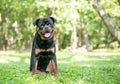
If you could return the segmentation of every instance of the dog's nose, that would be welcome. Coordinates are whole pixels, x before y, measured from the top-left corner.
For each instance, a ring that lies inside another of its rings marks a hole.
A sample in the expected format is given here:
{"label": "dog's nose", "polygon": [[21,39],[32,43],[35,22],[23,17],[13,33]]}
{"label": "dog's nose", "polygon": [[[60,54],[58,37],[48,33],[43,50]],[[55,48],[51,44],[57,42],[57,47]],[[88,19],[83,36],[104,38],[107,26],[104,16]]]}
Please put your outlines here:
{"label": "dog's nose", "polygon": [[48,29],[48,27],[45,27],[45,29]]}
{"label": "dog's nose", "polygon": [[48,29],[48,26],[45,25],[44,29]]}

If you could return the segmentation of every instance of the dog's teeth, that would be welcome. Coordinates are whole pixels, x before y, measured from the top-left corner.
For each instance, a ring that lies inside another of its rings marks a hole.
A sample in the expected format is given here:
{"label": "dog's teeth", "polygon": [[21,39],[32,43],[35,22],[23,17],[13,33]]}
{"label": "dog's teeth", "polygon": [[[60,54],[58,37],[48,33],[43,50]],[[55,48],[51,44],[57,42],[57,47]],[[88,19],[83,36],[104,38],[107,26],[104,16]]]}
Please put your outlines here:
{"label": "dog's teeth", "polygon": [[52,34],[48,33],[45,33],[45,37],[49,38],[48,37]]}

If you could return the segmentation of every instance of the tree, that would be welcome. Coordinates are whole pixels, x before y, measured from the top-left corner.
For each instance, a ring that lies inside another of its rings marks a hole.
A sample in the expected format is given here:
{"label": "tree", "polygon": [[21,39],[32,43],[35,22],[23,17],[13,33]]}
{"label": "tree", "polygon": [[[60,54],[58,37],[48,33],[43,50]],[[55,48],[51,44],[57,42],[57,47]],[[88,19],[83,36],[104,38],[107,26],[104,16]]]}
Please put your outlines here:
{"label": "tree", "polygon": [[71,20],[72,28],[73,28],[72,31],[71,41],[72,45],[72,50],[75,50],[77,47],[77,28],[76,27],[77,23],[76,25],[77,21],[77,14],[75,6],[76,4],[76,0],[71,0],[70,7],[71,5],[71,9],[70,10],[72,11],[71,16],[72,22]]}
{"label": "tree", "polygon": [[[111,35],[105,26],[102,20],[98,15],[94,8],[93,7],[90,2],[90,0],[41,0],[19,0],[11,1],[13,0],[4,1],[6,0],[1,0],[0,7],[0,49],[17,49],[15,48],[21,49],[19,48],[26,49],[30,49],[30,48],[32,44],[34,33],[36,32],[36,28],[33,25],[34,19],[39,18],[51,16],[55,17],[57,20],[57,24],[56,22],[55,28],[57,32],[55,36],[56,39],[57,49],[64,49],[67,47],[74,49],[79,48],[86,45],[86,48],[91,48],[88,46],[92,46],[95,48],[101,47],[101,45],[103,46],[109,45],[114,42],[118,43],[117,42]],[[107,21],[105,22],[108,22],[109,17],[112,18],[112,21],[115,26],[113,30],[111,30],[116,37],[120,37],[115,34],[118,33],[116,29],[120,28],[119,20],[120,16],[120,12],[118,2],[119,0],[99,0],[102,2],[109,2],[107,8],[106,5],[104,6],[106,10],[105,17],[108,12],[109,16],[107,14]],[[13,26],[14,23],[17,23],[18,25],[17,27]],[[114,12],[117,11],[117,13]]]}
{"label": "tree", "polygon": [[104,22],[107,28],[110,32],[117,40],[119,43],[120,41],[120,31],[117,31],[112,23],[109,18],[109,17],[100,5],[98,4],[98,0],[92,0],[93,4],[93,6],[96,10],[101,18]]}

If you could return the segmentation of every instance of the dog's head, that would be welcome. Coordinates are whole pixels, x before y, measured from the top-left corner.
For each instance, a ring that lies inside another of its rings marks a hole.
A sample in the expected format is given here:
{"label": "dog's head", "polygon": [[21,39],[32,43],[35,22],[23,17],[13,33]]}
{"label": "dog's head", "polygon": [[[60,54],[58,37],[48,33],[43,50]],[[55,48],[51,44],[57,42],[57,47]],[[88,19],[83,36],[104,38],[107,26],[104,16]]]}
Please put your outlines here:
{"label": "dog's head", "polygon": [[46,40],[52,37],[54,32],[54,24],[56,21],[56,19],[52,17],[48,17],[44,18],[40,18],[36,20],[35,19],[34,25],[37,26],[37,31],[41,38],[45,40]]}

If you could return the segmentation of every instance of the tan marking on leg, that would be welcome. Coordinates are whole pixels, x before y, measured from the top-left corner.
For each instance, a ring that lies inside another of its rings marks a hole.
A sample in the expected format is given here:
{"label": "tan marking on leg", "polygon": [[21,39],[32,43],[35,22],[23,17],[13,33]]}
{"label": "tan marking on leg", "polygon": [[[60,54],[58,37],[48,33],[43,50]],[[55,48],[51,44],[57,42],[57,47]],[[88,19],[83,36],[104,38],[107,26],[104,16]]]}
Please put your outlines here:
{"label": "tan marking on leg", "polygon": [[54,69],[53,68],[52,64],[51,59],[47,67],[46,71],[50,72]]}
{"label": "tan marking on leg", "polygon": [[46,73],[39,70],[38,71],[37,69],[36,74],[46,74]]}
{"label": "tan marking on leg", "polygon": [[37,69],[38,61],[36,61],[35,66],[34,68],[33,66],[32,72],[32,76],[36,74],[37,73]]}
{"label": "tan marking on leg", "polygon": [[40,74],[42,72],[40,70],[36,70],[36,74]]}
{"label": "tan marking on leg", "polygon": [[55,60],[51,60],[53,68],[54,76],[57,77],[58,77],[58,70],[56,65],[54,61]]}

